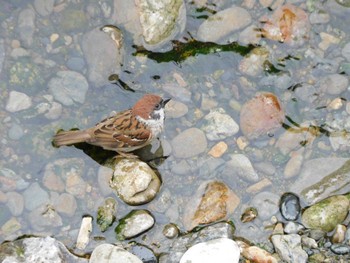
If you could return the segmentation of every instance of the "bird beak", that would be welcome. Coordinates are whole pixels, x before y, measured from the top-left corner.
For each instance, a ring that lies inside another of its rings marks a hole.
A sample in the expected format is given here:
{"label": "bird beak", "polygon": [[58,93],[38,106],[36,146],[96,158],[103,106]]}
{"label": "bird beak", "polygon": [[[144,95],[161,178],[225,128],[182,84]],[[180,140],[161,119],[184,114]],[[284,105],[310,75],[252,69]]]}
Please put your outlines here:
{"label": "bird beak", "polygon": [[163,107],[172,99],[170,98],[163,98],[161,102],[162,107]]}

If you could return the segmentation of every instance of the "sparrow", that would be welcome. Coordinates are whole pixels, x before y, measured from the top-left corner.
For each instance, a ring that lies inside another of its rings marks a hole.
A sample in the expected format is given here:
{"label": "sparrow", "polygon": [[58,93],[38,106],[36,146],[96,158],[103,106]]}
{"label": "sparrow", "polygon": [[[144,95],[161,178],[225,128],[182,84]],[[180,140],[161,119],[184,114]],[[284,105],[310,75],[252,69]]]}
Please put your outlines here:
{"label": "sparrow", "polygon": [[92,145],[99,146],[106,150],[110,150],[115,151],[122,156],[128,156],[126,153],[139,149],[151,143],[152,139],[156,138],[163,129],[165,116],[164,107],[171,100],[168,98],[164,99],[157,95],[151,94],[146,94],[139,100],[135,104],[132,108],[122,111],[111,117],[106,118],[94,126],[85,130],[75,130],[58,132],[53,139],[53,145],[57,147],[84,142],[88,143]]}

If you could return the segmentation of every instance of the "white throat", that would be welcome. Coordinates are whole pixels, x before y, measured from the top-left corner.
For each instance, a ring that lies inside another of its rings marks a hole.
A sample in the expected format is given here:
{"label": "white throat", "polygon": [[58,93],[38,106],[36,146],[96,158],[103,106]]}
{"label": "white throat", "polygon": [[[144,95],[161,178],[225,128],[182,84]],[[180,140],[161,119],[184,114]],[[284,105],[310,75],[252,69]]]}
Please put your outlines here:
{"label": "white throat", "polygon": [[151,118],[146,120],[139,116],[136,116],[136,119],[141,122],[145,124],[151,131],[153,137],[157,137],[161,132],[163,129],[165,116],[163,107],[162,109],[156,110],[153,113],[154,116],[159,116],[159,118]]}

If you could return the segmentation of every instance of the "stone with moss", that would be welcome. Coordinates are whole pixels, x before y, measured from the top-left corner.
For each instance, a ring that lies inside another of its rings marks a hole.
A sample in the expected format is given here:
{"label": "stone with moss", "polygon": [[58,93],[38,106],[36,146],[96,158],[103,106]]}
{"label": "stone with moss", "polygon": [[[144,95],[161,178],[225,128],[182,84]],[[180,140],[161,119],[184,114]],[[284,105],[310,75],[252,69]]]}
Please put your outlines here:
{"label": "stone with moss", "polygon": [[107,230],[113,223],[115,220],[115,216],[117,208],[117,203],[115,199],[110,197],[105,200],[103,205],[102,205],[98,208],[97,215],[97,223],[99,226],[101,231],[103,232]]}

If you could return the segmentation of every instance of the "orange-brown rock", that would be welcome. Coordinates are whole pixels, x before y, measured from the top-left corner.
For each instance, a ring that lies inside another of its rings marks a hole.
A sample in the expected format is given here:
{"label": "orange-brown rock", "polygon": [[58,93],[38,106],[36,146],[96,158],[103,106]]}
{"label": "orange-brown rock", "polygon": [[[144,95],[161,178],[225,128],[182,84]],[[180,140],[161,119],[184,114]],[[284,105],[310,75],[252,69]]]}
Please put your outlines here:
{"label": "orange-brown rock", "polygon": [[284,111],[281,104],[278,99],[274,94],[267,92],[260,92],[262,93],[257,93],[255,97],[248,101],[242,106],[240,114],[240,127],[244,135],[249,139],[255,139],[260,136],[268,134],[273,132],[280,127],[284,120]]}

